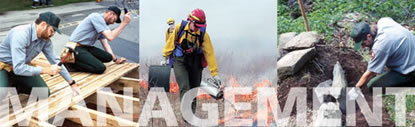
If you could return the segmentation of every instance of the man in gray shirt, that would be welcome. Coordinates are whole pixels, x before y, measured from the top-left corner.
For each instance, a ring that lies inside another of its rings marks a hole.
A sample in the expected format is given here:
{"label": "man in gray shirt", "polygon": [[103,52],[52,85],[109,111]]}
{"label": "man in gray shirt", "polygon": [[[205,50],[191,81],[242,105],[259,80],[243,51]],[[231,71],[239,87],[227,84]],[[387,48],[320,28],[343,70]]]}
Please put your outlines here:
{"label": "man in gray shirt", "polygon": [[[351,32],[351,37],[356,41],[355,49],[358,49],[362,46],[371,49],[370,55],[371,59],[368,65],[368,69],[362,76],[356,85],[356,88],[352,90],[357,90],[365,84],[367,84],[369,88],[376,87],[385,87],[400,86],[415,82],[415,38],[412,33],[402,26],[390,18],[381,18],[376,25],[369,26],[369,24],[362,22],[355,25]],[[390,70],[384,73],[383,74],[384,66],[388,67]],[[377,74],[381,74],[375,77],[373,77]]]}
{"label": "man in gray shirt", "polygon": [[[38,19],[32,24],[18,26],[10,30],[0,46],[0,87],[8,87],[10,82],[15,87],[19,93],[23,93],[30,94],[32,87],[48,87],[44,80],[40,76],[40,74],[44,74],[55,75],[59,73],[74,89],[79,90],[75,82],[71,77],[69,73],[64,66],[60,67],[56,65],[60,60],[54,53],[53,47],[50,39],[56,31],[60,33],[58,28],[60,20],[56,15],[51,12],[45,12],[40,14]],[[29,64],[41,51],[52,65],[51,67],[38,67],[30,66]],[[0,97],[7,95],[7,91],[0,91]],[[48,95],[50,95],[50,91],[48,89]]]}
{"label": "man in gray shirt", "polygon": [[[113,5],[106,10],[103,14],[93,13],[86,17],[77,27],[70,36],[69,41],[77,43],[77,47],[74,49],[79,53],[75,57],[75,64],[67,64],[73,68],[81,71],[99,74],[103,73],[107,69],[103,62],[108,62],[113,61],[118,64],[125,63],[126,59],[122,57],[118,59],[113,52],[108,42],[114,40],[129,23],[131,19],[129,12],[123,18],[122,24],[120,18],[121,10]],[[103,47],[104,47],[105,51],[100,49],[93,46],[97,40],[100,40]],[[113,30],[109,29],[108,25],[115,23],[121,23],[118,27]]]}

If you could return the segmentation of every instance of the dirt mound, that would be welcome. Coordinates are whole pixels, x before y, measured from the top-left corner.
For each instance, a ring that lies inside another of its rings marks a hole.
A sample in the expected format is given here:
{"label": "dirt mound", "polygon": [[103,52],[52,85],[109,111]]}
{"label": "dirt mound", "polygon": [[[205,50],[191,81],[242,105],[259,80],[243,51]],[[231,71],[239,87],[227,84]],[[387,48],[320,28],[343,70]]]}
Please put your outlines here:
{"label": "dirt mound", "polygon": [[[278,93],[278,99],[282,109],[285,104],[286,100],[291,87],[307,87],[307,107],[312,110],[313,94],[313,88],[317,86],[320,83],[333,78],[333,68],[337,61],[339,61],[343,69],[344,69],[346,78],[348,83],[348,87],[353,87],[357,83],[361,75],[366,71],[367,64],[359,54],[350,48],[342,48],[324,45],[317,45],[316,48],[317,52],[315,57],[305,65],[301,71],[292,76],[285,79],[279,79],[278,84],[279,84]],[[361,110],[357,108],[356,125],[363,126],[368,126],[368,125],[363,115],[360,111]],[[389,120],[389,116],[386,111],[386,109],[383,109],[383,126],[394,126],[393,122]],[[367,87],[363,87],[362,90],[370,107],[372,103],[372,96]],[[343,115],[343,122],[345,122],[345,115]],[[294,112],[295,115],[295,108],[293,108]]]}

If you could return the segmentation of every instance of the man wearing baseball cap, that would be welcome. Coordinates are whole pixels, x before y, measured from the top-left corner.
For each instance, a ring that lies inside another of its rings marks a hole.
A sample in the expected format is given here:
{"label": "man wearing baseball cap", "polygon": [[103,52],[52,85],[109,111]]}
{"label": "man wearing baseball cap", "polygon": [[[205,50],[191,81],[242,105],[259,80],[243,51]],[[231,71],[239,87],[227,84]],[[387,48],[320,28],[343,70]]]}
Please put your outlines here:
{"label": "man wearing baseball cap", "polygon": [[[361,22],[355,25],[352,30],[350,36],[355,40],[355,51],[362,47],[366,47],[370,49],[370,54],[371,60],[369,61],[367,70],[361,77],[355,87],[349,92],[349,96],[352,99],[356,99],[357,93],[361,93],[360,88],[367,83],[367,85],[370,89],[374,87],[393,87],[405,85],[415,82],[415,38],[411,32],[390,18],[386,17],[379,20],[376,25],[371,26],[365,22]],[[390,69],[386,72],[383,72],[385,66]]]}
{"label": "man wearing baseball cap", "polygon": [[[66,64],[72,69],[87,72],[99,74],[103,73],[107,69],[103,62],[108,62],[113,61],[118,64],[125,63],[126,59],[122,57],[118,59],[113,52],[108,42],[113,40],[118,37],[123,30],[130,22],[131,18],[129,13],[125,14],[123,18],[123,23],[120,18],[121,11],[118,7],[112,6],[106,10],[103,14],[93,13],[86,17],[76,28],[70,36],[69,41],[77,43],[75,50],[78,52],[75,56],[75,63],[71,64]],[[101,43],[105,50],[105,51],[100,49],[93,46],[98,39]],[[121,23],[118,27],[112,30],[107,26],[115,23]]]}
{"label": "man wearing baseball cap", "polygon": [[[50,38],[54,35],[55,31],[60,33],[59,26],[60,19],[53,12],[45,12],[40,14],[38,19],[32,24],[18,26],[11,29],[3,41],[0,45],[0,87],[9,87],[10,85],[16,87],[19,93],[23,93],[30,94],[32,90],[32,87],[48,87],[44,80],[41,78],[40,74],[44,74],[55,75],[59,73],[79,95],[79,89],[64,66],[58,66],[56,65],[60,60],[54,53],[53,47]],[[44,54],[52,66],[48,67],[35,67],[28,64],[41,52]],[[7,95],[7,91],[0,91],[0,97],[4,97]],[[48,89],[48,95],[50,95],[50,91]]]}

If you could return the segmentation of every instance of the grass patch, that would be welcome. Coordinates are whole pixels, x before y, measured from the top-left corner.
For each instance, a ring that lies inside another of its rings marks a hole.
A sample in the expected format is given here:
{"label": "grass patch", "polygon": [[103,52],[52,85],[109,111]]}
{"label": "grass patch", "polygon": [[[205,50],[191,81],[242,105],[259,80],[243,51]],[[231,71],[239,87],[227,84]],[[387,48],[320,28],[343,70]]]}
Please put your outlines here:
{"label": "grass patch", "polygon": [[[23,10],[32,9],[32,0],[2,0],[0,6],[0,13],[3,13],[9,11],[19,10]],[[53,5],[58,6],[64,5],[72,3],[86,2],[95,1],[97,0],[52,0]],[[38,0],[40,1],[42,0]]]}
{"label": "grass patch", "polygon": [[[325,35],[327,41],[330,42],[335,31],[334,25],[337,21],[341,20],[346,13],[356,12],[363,14],[362,20],[371,21],[376,21],[382,17],[390,17],[399,23],[413,23],[414,19],[415,5],[415,1],[409,0],[384,0],[380,1],[368,0],[313,0],[313,7],[311,11],[306,13],[310,27],[311,30],[316,31],[320,33]],[[288,0],[279,0],[277,13],[278,13],[278,34],[289,32],[297,32],[297,33],[305,31],[305,29],[302,16],[294,19],[290,16],[290,11],[299,11],[298,6],[295,8],[290,8],[287,6]]]}
{"label": "grass patch", "polygon": [[[395,97],[391,95],[386,95],[384,100],[385,108],[386,108],[389,115],[390,115],[390,119],[395,122]],[[415,111],[415,96],[413,95],[409,96],[406,96],[406,114],[410,113],[411,112]],[[410,119],[406,118],[406,125],[407,127],[411,126],[415,126],[415,119]]]}

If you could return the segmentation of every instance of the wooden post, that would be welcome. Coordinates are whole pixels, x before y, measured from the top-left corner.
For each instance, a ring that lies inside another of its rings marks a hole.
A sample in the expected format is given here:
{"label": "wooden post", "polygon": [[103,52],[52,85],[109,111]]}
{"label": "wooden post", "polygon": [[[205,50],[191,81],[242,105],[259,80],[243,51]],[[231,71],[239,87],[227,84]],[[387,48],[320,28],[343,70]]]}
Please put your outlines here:
{"label": "wooden post", "polygon": [[304,21],[304,22],[306,29],[307,32],[310,31],[310,30],[307,19],[305,12],[304,6],[303,5],[303,1],[302,0],[298,0],[301,11]]}

